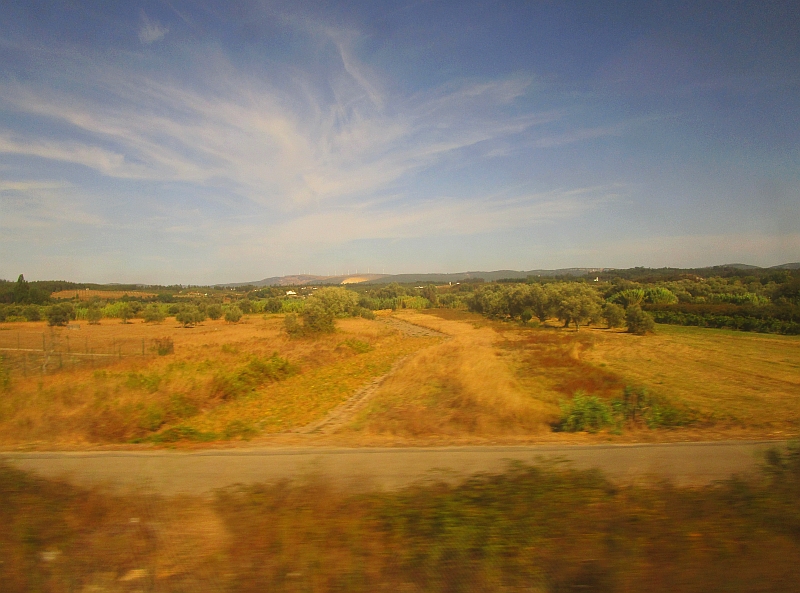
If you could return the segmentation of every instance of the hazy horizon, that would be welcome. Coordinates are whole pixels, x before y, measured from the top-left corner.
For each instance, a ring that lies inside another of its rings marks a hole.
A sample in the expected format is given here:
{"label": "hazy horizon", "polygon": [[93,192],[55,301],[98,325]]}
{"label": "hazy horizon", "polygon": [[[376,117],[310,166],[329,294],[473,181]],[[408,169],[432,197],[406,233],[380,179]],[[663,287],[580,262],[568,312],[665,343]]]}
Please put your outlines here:
{"label": "hazy horizon", "polygon": [[603,3],[361,2],[278,2],[156,1],[68,3],[54,0],[5,3],[0,15],[0,278],[59,279],[98,283],[225,284],[305,272],[325,276],[352,270],[397,274],[588,267],[702,267],[734,262],[766,267],[800,261],[800,20],[794,3],[640,2]]}

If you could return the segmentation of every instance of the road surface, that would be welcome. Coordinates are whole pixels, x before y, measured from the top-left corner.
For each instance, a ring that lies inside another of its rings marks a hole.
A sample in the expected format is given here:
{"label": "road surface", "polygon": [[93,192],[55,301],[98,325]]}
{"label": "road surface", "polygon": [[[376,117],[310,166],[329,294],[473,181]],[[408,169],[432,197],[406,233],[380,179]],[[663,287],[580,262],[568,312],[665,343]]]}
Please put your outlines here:
{"label": "road surface", "polygon": [[236,483],[271,482],[319,474],[342,485],[361,488],[396,489],[420,480],[435,478],[453,481],[474,473],[503,471],[510,461],[533,463],[544,460],[565,460],[577,468],[599,468],[611,479],[624,482],[666,479],[682,485],[698,485],[756,471],[765,449],[786,444],[774,441],[726,441],[720,442],[614,445],[488,447],[484,446],[421,448],[279,448],[184,451],[23,452],[0,452],[1,459],[16,467],[49,477],[62,477],[81,485],[103,485],[126,488],[134,487],[165,494],[185,493],[202,494]]}

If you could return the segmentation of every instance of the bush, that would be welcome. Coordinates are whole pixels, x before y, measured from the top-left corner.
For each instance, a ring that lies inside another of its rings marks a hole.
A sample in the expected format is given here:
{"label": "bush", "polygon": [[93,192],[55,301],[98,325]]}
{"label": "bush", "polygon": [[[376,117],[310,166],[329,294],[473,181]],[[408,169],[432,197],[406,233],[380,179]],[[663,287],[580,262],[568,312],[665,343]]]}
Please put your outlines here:
{"label": "bush", "polygon": [[223,313],[221,305],[217,304],[213,304],[207,307],[206,312],[209,318],[213,320],[217,320],[222,317]]}
{"label": "bush", "polygon": [[601,428],[612,423],[612,410],[608,403],[594,396],[587,396],[582,392],[576,392],[571,402],[561,404],[562,417],[559,423],[555,428],[560,431],[571,432],[586,431],[594,433]]}
{"label": "bush", "polygon": [[225,313],[225,321],[229,323],[237,323],[241,319],[243,314],[241,309],[237,306],[233,304]]}
{"label": "bush", "polygon": [[626,314],[627,331],[641,336],[654,331],[655,323],[652,316],[643,310],[637,305],[633,305],[628,308]]}
{"label": "bush", "polygon": [[159,305],[154,303],[147,306],[144,310],[142,314],[144,321],[149,323],[152,322],[160,323],[164,320],[166,316],[164,312]]}
{"label": "bush", "polygon": [[65,304],[58,304],[49,307],[46,314],[48,325],[53,326],[63,326],[67,325],[70,319],[70,310],[73,308],[65,306]]}
{"label": "bush", "polygon": [[299,321],[297,315],[293,313],[287,313],[284,319],[284,325],[287,332],[291,337],[300,337],[303,333],[303,326]]}
{"label": "bush", "polygon": [[182,327],[188,327],[205,320],[205,313],[201,312],[196,306],[192,305],[183,308],[176,316],[176,320],[184,326]]}
{"label": "bush", "polygon": [[89,324],[94,325],[99,324],[103,316],[102,310],[96,306],[90,306],[87,311],[86,318]]}
{"label": "bush", "polygon": [[162,338],[157,338],[153,340],[153,350],[156,351],[159,356],[163,356],[174,352],[174,343],[171,337],[167,336]]}
{"label": "bush", "polygon": [[29,305],[24,308],[23,313],[24,317],[29,321],[41,321],[41,313],[40,308],[36,305]]}
{"label": "bush", "polygon": [[5,358],[4,356],[0,355],[0,391],[6,391],[10,389],[11,385],[11,378],[10,373],[6,365]]}
{"label": "bush", "polygon": [[608,328],[612,328],[621,327],[625,322],[625,310],[621,305],[614,303],[607,303],[603,306],[602,315],[606,321]]}

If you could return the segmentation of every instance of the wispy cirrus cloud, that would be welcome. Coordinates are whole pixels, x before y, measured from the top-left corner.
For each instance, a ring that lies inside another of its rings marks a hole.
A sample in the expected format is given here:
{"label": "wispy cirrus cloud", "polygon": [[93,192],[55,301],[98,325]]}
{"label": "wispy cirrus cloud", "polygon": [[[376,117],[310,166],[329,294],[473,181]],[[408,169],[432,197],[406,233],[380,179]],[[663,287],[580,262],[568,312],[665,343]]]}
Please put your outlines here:
{"label": "wispy cirrus cloud", "polygon": [[157,21],[148,17],[144,11],[142,10],[140,14],[141,18],[141,25],[138,32],[138,37],[141,43],[147,45],[151,44],[164,38],[169,31],[169,28],[162,25]]}

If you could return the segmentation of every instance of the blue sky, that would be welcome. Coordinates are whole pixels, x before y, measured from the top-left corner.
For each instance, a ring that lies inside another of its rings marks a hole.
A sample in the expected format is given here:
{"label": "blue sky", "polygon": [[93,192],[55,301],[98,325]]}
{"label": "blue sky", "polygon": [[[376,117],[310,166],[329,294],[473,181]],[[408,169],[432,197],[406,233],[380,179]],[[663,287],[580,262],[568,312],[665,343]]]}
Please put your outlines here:
{"label": "blue sky", "polygon": [[604,266],[696,266],[741,262],[767,266],[800,260],[800,22],[795,2],[356,2],[20,1],[0,5],[0,277],[108,282],[179,283],[235,282],[293,273],[416,272]]}

